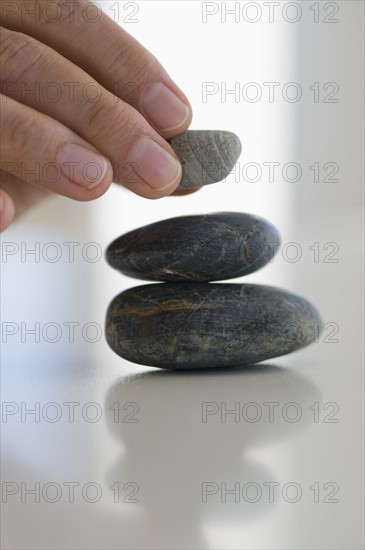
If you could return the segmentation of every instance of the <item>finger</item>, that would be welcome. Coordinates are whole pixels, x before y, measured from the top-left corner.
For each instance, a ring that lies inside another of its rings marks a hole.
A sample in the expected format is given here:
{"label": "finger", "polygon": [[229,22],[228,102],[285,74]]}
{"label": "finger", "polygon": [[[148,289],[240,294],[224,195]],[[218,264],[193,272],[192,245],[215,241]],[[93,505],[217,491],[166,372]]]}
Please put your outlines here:
{"label": "finger", "polygon": [[110,186],[112,179],[112,169],[109,161],[87,143],[74,133],[57,121],[7,97],[0,95],[1,118],[0,129],[1,136],[0,149],[0,169],[17,177],[28,183],[41,186],[59,194],[82,201],[94,199],[102,195]]}
{"label": "finger", "polygon": [[159,135],[135,109],[103,88],[84,71],[47,46],[30,37],[3,28],[0,55],[0,59],[3,69],[0,75],[0,81],[4,93],[10,97],[48,115],[57,120],[83,138],[111,161],[114,172],[115,181],[123,184],[136,193],[148,198],[158,198],[171,193],[176,189],[181,179],[182,168],[170,145]]}
{"label": "finger", "polygon": [[184,189],[180,190],[176,190],[171,196],[183,196],[192,194],[198,192],[201,188],[202,187],[198,187],[196,188]]}
{"label": "finger", "polygon": [[169,76],[154,56],[96,6],[85,0],[74,3],[69,2],[29,1],[25,2],[10,0],[2,0],[1,19],[3,25],[11,29],[26,33],[47,44],[90,74],[104,87],[140,111],[148,121],[163,137],[168,138],[185,131],[191,123],[192,109],[186,97]]}
{"label": "finger", "polygon": [[30,185],[12,174],[7,173],[0,170],[0,180],[2,189],[9,195],[15,207],[15,211],[13,220],[15,220],[47,198],[54,196],[55,194],[45,188],[34,185]]}
{"label": "finger", "polygon": [[8,194],[2,189],[0,189],[0,232],[4,231],[11,223],[14,217],[14,205],[12,200]]}

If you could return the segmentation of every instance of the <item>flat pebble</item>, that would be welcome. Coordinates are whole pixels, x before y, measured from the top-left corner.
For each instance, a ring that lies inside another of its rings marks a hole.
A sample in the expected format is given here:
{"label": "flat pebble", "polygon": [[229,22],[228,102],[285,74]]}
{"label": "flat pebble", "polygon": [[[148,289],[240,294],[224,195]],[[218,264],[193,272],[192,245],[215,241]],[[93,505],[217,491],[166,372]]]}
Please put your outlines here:
{"label": "flat pebble", "polygon": [[199,282],[231,279],[255,272],[266,264],[272,259],[280,244],[280,236],[276,228],[264,219],[248,214],[236,212],[224,212],[204,215],[186,216],[168,219],[142,227],[119,237],[107,249],[107,259],[111,266],[129,276],[140,279],[155,281],[195,281]]}
{"label": "flat pebble", "polygon": [[191,369],[240,366],[254,363],[291,353],[313,342],[321,325],[320,317],[316,309],[305,299],[278,288],[251,284],[209,283],[159,283],[132,288],[118,295],[109,306],[106,323],[106,337],[111,348],[122,358],[135,363],[168,369]]}
{"label": "flat pebble", "polygon": [[188,130],[188,131],[170,139],[169,142],[181,162],[183,171],[182,178],[180,183],[178,189],[185,189],[194,188],[222,181],[231,173],[241,153],[242,148],[239,138],[232,132],[216,130]]}

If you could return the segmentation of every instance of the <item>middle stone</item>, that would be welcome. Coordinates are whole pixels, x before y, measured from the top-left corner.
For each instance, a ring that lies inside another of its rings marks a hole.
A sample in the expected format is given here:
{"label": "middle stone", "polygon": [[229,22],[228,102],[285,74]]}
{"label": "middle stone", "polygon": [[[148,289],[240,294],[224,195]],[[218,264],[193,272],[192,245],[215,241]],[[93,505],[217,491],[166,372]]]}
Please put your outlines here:
{"label": "middle stone", "polygon": [[236,212],[222,212],[203,215],[196,215],[173,218],[154,223],[132,231],[116,239],[107,249],[107,259],[110,265],[124,274],[139,279],[157,281],[196,281],[200,282],[232,279],[257,271],[271,260],[280,245],[280,235],[276,228],[264,219],[248,214]]}

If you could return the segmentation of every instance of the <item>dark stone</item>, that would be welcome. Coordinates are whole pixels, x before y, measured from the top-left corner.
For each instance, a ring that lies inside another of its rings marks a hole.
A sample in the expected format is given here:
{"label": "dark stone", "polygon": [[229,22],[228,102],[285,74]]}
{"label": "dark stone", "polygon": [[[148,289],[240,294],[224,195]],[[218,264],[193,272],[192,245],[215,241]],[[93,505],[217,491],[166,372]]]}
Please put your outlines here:
{"label": "dark stone", "polygon": [[225,212],[204,215],[186,216],[164,220],[132,231],[116,239],[107,249],[107,259],[111,266],[132,277],[140,279],[158,281],[207,281],[224,280],[242,276],[258,270],[272,259],[280,244],[280,236],[277,230],[268,222],[256,216],[235,212]]}
{"label": "dark stone", "polygon": [[120,294],[111,303],[107,312],[106,333],[107,340],[112,349],[123,358],[135,363],[169,369],[189,369],[238,366],[258,362],[293,352],[313,342],[321,324],[319,314],[311,304],[302,298],[277,288],[251,284],[189,283],[163,283],[134,287]]}
{"label": "dark stone", "polygon": [[224,180],[232,171],[241,153],[242,148],[239,138],[232,132],[216,130],[188,130],[188,131],[170,139],[169,142],[181,162],[183,171],[182,178],[180,183],[178,189],[186,189],[198,187],[218,182]]}

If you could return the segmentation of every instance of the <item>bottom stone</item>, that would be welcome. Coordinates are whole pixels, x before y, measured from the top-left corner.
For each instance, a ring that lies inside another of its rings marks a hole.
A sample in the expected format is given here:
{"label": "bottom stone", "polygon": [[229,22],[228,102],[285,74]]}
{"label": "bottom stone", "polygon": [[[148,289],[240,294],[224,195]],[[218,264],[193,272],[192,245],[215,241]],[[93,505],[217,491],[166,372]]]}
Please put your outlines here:
{"label": "bottom stone", "polygon": [[307,300],[277,288],[251,284],[205,283],[163,283],[134,287],[120,294],[112,301],[107,312],[106,335],[110,347],[121,357],[135,363],[169,369],[190,369],[237,366],[258,362],[293,352],[313,342],[318,335],[321,324],[319,313]]}

